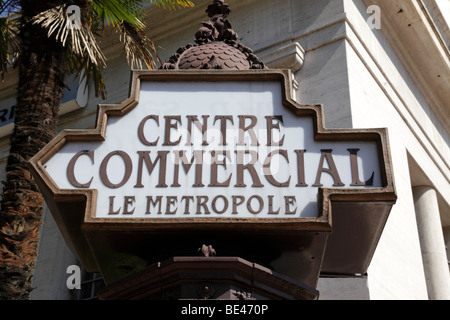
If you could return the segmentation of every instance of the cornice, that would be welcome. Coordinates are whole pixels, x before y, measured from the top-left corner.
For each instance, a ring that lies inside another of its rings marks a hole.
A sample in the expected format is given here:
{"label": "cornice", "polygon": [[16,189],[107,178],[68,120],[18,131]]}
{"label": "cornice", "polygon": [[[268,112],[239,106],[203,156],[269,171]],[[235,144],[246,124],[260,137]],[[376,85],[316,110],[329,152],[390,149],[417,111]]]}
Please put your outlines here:
{"label": "cornice", "polygon": [[424,96],[429,106],[446,130],[447,135],[450,135],[450,130],[447,125],[450,121],[450,109],[448,105],[450,98],[450,90],[447,89],[450,82],[450,52],[425,8],[420,0],[362,0],[367,5],[378,5],[382,13],[382,26],[381,30],[391,46],[417,86]]}

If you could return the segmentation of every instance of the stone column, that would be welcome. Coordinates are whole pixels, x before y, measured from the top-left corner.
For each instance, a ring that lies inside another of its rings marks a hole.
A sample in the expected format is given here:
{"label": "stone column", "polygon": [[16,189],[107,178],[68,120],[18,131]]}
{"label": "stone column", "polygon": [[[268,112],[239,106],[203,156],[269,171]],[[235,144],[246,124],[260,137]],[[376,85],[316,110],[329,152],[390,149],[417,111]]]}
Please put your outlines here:
{"label": "stone column", "polygon": [[450,274],[448,266],[443,234],[437,199],[436,192],[432,187],[425,186],[413,187],[413,192],[421,249],[429,298],[431,300],[450,300]]}
{"label": "stone column", "polygon": [[445,226],[443,230],[444,236],[445,244],[447,256],[447,260],[449,268],[449,273],[450,271],[450,228],[448,225],[446,228]]}

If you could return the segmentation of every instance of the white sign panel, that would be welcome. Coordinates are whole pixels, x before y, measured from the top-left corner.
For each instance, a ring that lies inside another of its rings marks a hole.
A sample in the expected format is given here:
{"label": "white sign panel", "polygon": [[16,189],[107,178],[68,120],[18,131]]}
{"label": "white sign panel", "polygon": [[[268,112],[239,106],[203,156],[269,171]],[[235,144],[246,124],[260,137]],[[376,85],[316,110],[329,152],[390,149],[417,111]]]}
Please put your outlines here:
{"label": "white sign panel", "polygon": [[98,193],[95,218],[146,218],[150,219],[169,218],[286,218],[319,217],[318,188],[373,188],[382,186],[378,149],[375,141],[314,141],[314,118],[306,116],[298,117],[282,105],[280,82],[151,82],[141,81],[139,104],[123,116],[109,116],[104,141],[67,143],[45,163],[45,169],[60,189],[97,189]]}

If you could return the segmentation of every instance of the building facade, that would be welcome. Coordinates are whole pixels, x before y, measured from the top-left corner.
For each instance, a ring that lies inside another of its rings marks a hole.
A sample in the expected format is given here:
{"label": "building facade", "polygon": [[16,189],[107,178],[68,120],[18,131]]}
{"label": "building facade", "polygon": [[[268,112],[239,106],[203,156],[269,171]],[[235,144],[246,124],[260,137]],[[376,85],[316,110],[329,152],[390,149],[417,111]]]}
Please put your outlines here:
{"label": "building facade", "polygon": [[[227,0],[231,13],[228,18],[242,43],[250,48],[269,69],[289,69],[292,74],[292,96],[299,104],[322,104],[325,127],[331,129],[350,129],[387,128],[397,201],[393,206],[382,232],[366,274],[321,274],[317,286],[321,300],[345,299],[372,300],[409,300],[450,299],[450,163],[449,125],[450,121],[450,40],[445,3],[437,0],[321,0],[317,1],[303,0]],[[70,289],[67,281],[71,274],[69,266],[83,267],[67,246],[50,212],[46,210],[43,220],[31,299],[77,299],[95,296],[97,290],[95,286],[102,287],[101,275],[83,273],[83,289]],[[109,95],[106,102],[96,98],[91,87],[87,92],[77,89],[83,86],[74,80],[61,108],[60,129],[89,129],[95,126],[98,103],[118,104],[127,99],[130,93],[130,69],[118,40],[112,35],[101,42],[108,60],[104,76]],[[147,31],[157,48],[162,61],[167,61],[181,46],[192,43],[201,21],[207,20],[204,9],[210,4],[209,0],[194,1],[196,7],[175,11],[166,11],[153,6],[147,7]],[[16,76],[13,70],[0,89],[0,103],[3,111],[1,133],[2,166],[5,165],[11,130],[11,108],[14,104]]]}

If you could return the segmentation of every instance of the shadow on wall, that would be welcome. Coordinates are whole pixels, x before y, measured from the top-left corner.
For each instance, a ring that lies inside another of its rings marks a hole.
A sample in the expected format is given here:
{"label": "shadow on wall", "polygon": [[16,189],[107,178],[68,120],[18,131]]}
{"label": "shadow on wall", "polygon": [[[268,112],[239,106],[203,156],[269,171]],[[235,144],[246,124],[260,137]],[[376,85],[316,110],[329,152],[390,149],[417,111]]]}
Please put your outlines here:
{"label": "shadow on wall", "polygon": [[320,278],[319,280],[317,289],[320,293],[319,300],[370,300],[370,296],[368,286],[368,282],[367,277],[357,277],[355,278]]}

